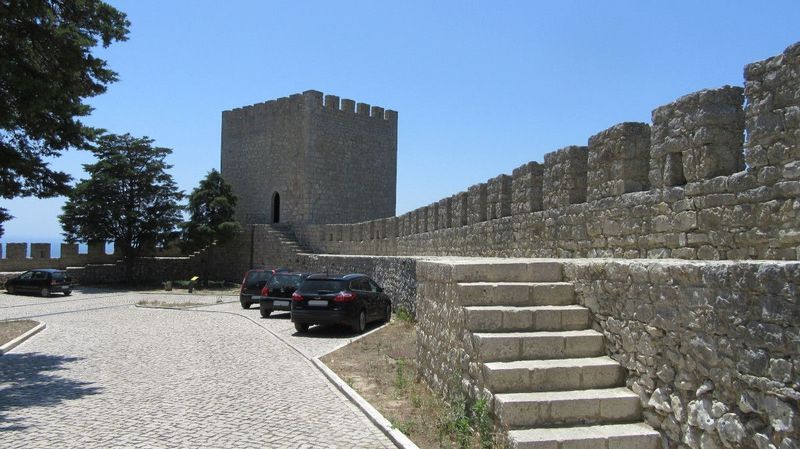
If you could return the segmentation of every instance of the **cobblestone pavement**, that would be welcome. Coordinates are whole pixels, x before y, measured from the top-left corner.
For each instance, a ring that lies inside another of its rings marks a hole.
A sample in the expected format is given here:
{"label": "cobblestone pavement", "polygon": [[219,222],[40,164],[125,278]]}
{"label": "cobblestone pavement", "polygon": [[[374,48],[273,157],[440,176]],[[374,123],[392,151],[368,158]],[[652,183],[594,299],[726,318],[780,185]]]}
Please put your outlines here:
{"label": "cobblestone pavement", "polygon": [[[294,329],[287,317],[261,319],[257,309],[241,310],[238,301],[197,308],[193,311],[137,308],[131,305],[141,300],[216,302],[216,298],[129,292],[85,291],[66,297],[41,298],[0,294],[0,319],[32,317],[47,324],[48,328],[0,358],[0,447],[39,448],[62,447],[143,447],[152,448],[193,447],[234,448],[383,448],[395,446],[300,353],[318,356],[350,340],[353,335],[336,328],[322,328],[310,333],[320,338],[293,336]],[[298,350],[293,349],[269,332],[273,332]]]}

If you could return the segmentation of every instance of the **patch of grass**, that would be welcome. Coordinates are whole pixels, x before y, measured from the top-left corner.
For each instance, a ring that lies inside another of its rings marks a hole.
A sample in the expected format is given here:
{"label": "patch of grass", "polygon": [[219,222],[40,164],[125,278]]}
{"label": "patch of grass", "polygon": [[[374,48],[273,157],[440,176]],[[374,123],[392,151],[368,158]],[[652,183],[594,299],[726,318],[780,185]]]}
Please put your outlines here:
{"label": "patch of grass", "polygon": [[395,318],[402,322],[409,323],[413,323],[415,320],[413,315],[407,308],[403,307],[398,307],[395,313]]}
{"label": "patch of grass", "polygon": [[[399,309],[390,324],[334,352],[322,357],[322,361],[387,418],[393,426],[408,436],[422,449],[445,448],[487,449],[501,447],[494,440],[489,404],[485,400],[469,403],[462,398],[447,404],[417,376],[418,369],[416,355],[416,330],[412,319],[400,319]],[[460,387],[460,375],[457,380]]]}
{"label": "patch of grass", "polygon": [[[209,280],[205,285],[201,282],[195,282],[193,285],[193,294],[216,293],[225,293],[238,292],[240,285],[236,283],[232,283],[227,281],[213,281]],[[188,290],[193,281],[187,280],[173,280],[169,282],[172,290]],[[166,288],[167,282],[162,283],[162,288]]]}
{"label": "patch of grass", "polygon": [[396,372],[395,379],[395,387],[398,391],[402,392],[408,387],[409,381],[408,377],[406,373],[406,363],[404,359],[399,359],[401,360],[397,360],[395,367]]}
{"label": "patch of grass", "polygon": [[417,428],[417,423],[414,419],[410,419],[398,423],[396,422],[392,422],[392,425],[403,433],[407,436],[409,436],[413,434]]}
{"label": "patch of grass", "polygon": [[139,300],[136,304],[140,306],[158,308],[187,308],[191,307],[209,305],[207,303],[187,301],[181,302],[174,302],[155,300]]}
{"label": "patch of grass", "polygon": [[0,347],[25,333],[39,324],[39,322],[31,320],[17,320],[15,321],[0,321]]}

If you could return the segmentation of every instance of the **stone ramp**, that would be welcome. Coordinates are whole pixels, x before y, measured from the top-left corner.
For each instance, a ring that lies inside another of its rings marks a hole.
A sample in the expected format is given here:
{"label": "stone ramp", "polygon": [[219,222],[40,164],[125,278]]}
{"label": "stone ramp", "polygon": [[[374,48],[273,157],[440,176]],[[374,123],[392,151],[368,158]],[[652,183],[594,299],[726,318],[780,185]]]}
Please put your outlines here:
{"label": "stone ramp", "polygon": [[582,448],[603,449],[657,449],[661,447],[661,435],[642,421],[641,406],[638,396],[625,387],[625,371],[619,363],[605,355],[603,334],[591,329],[589,309],[576,304],[573,285],[563,281],[559,262],[543,261],[526,263],[474,264],[454,267],[453,276],[457,283],[458,301],[463,308],[464,324],[473,357],[480,365],[480,384],[492,394],[496,423],[505,430],[512,448],[553,449]]}

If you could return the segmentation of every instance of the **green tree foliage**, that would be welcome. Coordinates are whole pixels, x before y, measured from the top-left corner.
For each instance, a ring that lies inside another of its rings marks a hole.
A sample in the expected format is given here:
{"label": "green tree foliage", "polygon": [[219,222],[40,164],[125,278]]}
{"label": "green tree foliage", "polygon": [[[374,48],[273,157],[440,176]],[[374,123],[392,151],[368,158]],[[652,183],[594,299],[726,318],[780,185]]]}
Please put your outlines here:
{"label": "green tree foliage", "polygon": [[[112,42],[126,40],[129,23],[123,13],[99,0],[0,0],[0,197],[10,199],[19,196],[51,197],[68,193],[70,178],[69,174],[51,169],[46,159],[59,156],[62,151],[70,148],[89,149],[99,130],[83,125],[78,118],[89,114],[92,110],[82,100],[105,92],[107,84],[116,81],[116,73],[107,68],[105,61],[92,55],[91,51],[99,45],[107,48]],[[0,221],[11,218],[4,209],[0,209]]]}
{"label": "green tree foliage", "polygon": [[98,146],[93,151],[99,161],[94,164],[85,164],[84,168],[90,177],[79,182],[70,194],[59,218],[67,241],[114,241],[130,268],[130,263],[142,254],[142,250],[151,245],[166,244],[175,234],[176,227],[181,221],[181,208],[178,203],[183,197],[170,174],[165,171],[172,166],[165,164],[165,157],[172,152],[169,148],[152,147],[153,140],[146,138],[136,138],[127,134],[121,135],[107,134],[97,140]]}
{"label": "green tree foliage", "polygon": [[226,182],[218,171],[212,169],[192,192],[189,198],[188,210],[190,214],[190,220],[183,224],[183,237],[181,246],[185,252],[201,249],[215,241],[222,242],[226,241],[241,230],[240,224],[235,220],[234,216],[237,199],[230,184]]}

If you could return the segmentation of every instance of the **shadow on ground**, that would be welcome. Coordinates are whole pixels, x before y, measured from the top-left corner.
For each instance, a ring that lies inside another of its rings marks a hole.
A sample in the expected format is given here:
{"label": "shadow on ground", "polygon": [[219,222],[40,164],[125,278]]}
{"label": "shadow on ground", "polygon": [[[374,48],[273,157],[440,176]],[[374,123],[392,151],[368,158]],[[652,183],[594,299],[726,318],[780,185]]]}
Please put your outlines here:
{"label": "shadow on ground", "polygon": [[21,418],[8,418],[8,412],[33,407],[47,407],[56,405],[66,401],[100,393],[102,389],[95,386],[91,383],[74,380],[59,375],[58,371],[66,369],[65,365],[81,360],[80,358],[60,356],[37,353],[8,353],[0,357],[0,432],[21,430],[27,427]]}
{"label": "shadow on ground", "polygon": [[[353,337],[358,335],[349,326],[333,324],[331,325],[313,325],[304,333],[296,332],[291,335],[298,337],[327,338],[332,338]],[[290,312],[274,312],[268,317],[261,320],[282,319],[290,320],[291,316]],[[365,333],[370,331],[383,325],[383,322],[374,322],[366,325]]]}
{"label": "shadow on ground", "polygon": [[[349,326],[339,325],[314,325],[309,328],[307,332],[303,333],[297,332],[293,333],[292,336],[310,338],[332,338],[355,337],[359,335],[352,330]],[[366,333],[383,325],[385,323],[379,322],[374,322],[366,326],[364,333]]]}

